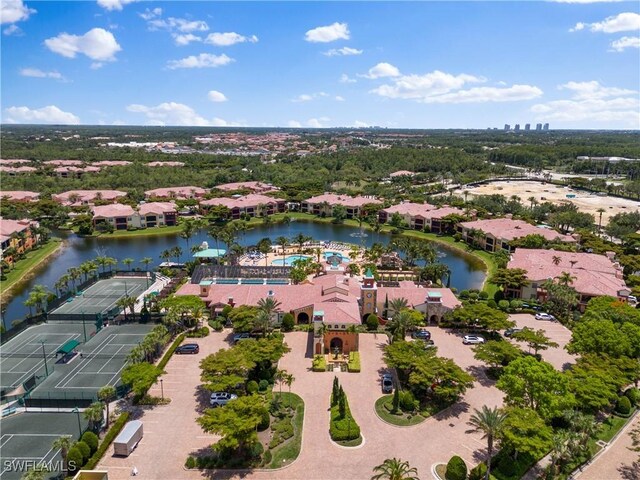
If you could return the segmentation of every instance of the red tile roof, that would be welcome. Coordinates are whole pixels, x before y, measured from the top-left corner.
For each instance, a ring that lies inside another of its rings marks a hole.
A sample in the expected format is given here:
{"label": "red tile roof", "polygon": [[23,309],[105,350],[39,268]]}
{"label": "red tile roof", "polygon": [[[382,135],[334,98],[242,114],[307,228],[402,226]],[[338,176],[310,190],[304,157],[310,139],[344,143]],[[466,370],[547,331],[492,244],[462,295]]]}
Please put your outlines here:
{"label": "red tile roof", "polygon": [[541,235],[549,241],[557,239],[566,242],[575,243],[576,241],[572,236],[561,234],[552,229],[537,227],[521,220],[516,220],[508,218],[501,218],[497,219],[487,219],[459,223],[463,228],[480,230],[486,234],[508,241],[534,234]]}
{"label": "red tile roof", "polygon": [[184,186],[180,187],[171,187],[161,188],[145,191],[145,196],[148,198],[152,197],[161,198],[188,198],[205,196],[204,195],[209,191],[203,188],[192,186]]}
{"label": "red tile roof", "polygon": [[37,201],[39,198],[39,193],[28,191],[0,191],[0,197],[5,198],[12,201]]}
{"label": "red tile roof", "polygon": [[173,213],[177,212],[176,204],[169,202],[150,202],[139,205],[138,212],[140,215],[157,214]]}
{"label": "red tile roof", "polygon": [[17,220],[5,219],[0,216],[0,241],[3,242],[11,238],[11,235],[26,230],[31,226],[36,226],[39,224],[37,222],[26,219],[21,220]]}
{"label": "red tile roof", "polygon": [[221,198],[214,198],[207,200],[201,201],[200,204],[206,206],[211,206],[220,205],[225,206],[230,209],[237,208],[241,208],[256,207],[262,204],[264,205],[275,204],[279,202],[283,202],[285,200],[258,194],[251,194],[235,198],[229,198],[225,197]]}
{"label": "red tile roof", "polygon": [[381,204],[382,202],[374,198],[369,198],[360,196],[354,197],[343,195],[338,195],[330,193],[325,193],[321,195],[312,197],[304,201],[309,204],[321,204],[326,202],[330,205],[342,205],[346,207],[352,207],[350,208],[360,207],[367,204]]}
{"label": "red tile roof", "polygon": [[99,196],[102,201],[114,201],[118,198],[126,196],[126,192],[114,190],[71,190],[63,193],[51,195],[53,200],[66,205],[71,205],[69,198],[73,195],[79,196],[79,200],[73,205],[80,205],[92,202],[98,199]]}
{"label": "red tile roof", "polygon": [[134,215],[135,211],[130,205],[120,204],[117,203],[113,204],[92,207],[92,210],[94,217],[104,218],[123,217],[129,217]]}

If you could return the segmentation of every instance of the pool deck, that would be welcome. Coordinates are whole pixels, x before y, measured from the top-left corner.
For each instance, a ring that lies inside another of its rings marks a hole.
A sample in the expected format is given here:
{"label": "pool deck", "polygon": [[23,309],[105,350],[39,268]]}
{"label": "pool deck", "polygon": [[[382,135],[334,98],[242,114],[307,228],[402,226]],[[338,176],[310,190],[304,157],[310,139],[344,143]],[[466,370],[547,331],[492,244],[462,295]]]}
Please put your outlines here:
{"label": "pool deck", "polygon": [[248,254],[243,255],[239,260],[240,265],[247,266],[271,266],[275,260],[280,266],[284,256],[285,258],[298,255],[310,257],[317,261],[317,254],[314,250],[319,247],[322,252],[320,255],[320,263],[326,263],[326,254],[336,252],[349,259],[343,263],[357,262],[362,260],[361,252],[355,259],[352,260],[348,257],[352,247],[350,245],[333,242],[321,243],[316,242],[312,243],[305,243],[301,251],[299,245],[291,245],[286,248],[283,256],[282,248],[276,245],[272,245],[272,251],[266,254],[258,254],[258,256],[253,257]]}

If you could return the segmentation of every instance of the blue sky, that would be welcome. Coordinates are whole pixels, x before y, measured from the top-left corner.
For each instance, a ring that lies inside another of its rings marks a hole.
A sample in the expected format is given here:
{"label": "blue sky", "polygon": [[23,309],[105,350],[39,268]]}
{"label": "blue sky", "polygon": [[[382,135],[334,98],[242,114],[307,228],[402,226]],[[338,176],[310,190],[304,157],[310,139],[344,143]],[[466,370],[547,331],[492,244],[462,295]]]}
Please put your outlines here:
{"label": "blue sky", "polygon": [[559,128],[640,129],[640,8],[638,2],[578,0],[499,2],[149,2],[125,0],[70,1],[2,0],[1,120],[6,123],[48,123],[314,127],[378,125],[393,128],[481,128],[540,122]]}

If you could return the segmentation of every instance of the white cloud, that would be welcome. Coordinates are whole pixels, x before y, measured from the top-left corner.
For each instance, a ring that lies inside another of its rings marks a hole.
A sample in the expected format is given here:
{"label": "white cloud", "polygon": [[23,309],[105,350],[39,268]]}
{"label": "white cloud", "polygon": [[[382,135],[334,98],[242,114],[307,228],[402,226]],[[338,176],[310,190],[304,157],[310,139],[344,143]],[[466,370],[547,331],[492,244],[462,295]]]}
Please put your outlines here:
{"label": "white cloud", "polygon": [[154,125],[163,126],[167,125],[186,126],[242,126],[241,124],[235,123],[231,123],[223,119],[215,117],[209,120],[201,116],[192,108],[187,105],[175,102],[166,102],[155,106],[148,106],[137,104],[133,104],[126,107],[127,111],[134,113],[141,113],[145,115],[148,125]]}
{"label": "white cloud", "polygon": [[318,27],[310,30],[305,33],[305,40],[309,42],[320,43],[326,43],[341,39],[347,40],[350,38],[350,34],[347,23],[340,23],[336,22],[330,25]]}
{"label": "white cloud", "polygon": [[540,88],[529,85],[514,85],[506,88],[490,87],[476,87],[465,90],[460,90],[453,92],[440,95],[426,97],[420,101],[426,103],[454,103],[452,104],[467,103],[506,102],[528,100],[534,99],[541,96],[543,92]]}
{"label": "white cloud", "polygon": [[31,14],[36,13],[36,10],[30,8],[25,5],[22,0],[3,0],[0,3],[0,24],[13,23],[27,20]]}
{"label": "white cloud", "polygon": [[352,126],[356,128],[366,128],[370,126],[370,124],[366,122],[361,122],[363,121],[355,120]]}
{"label": "white cloud", "polygon": [[8,36],[15,35],[13,36],[18,36],[23,34],[23,32],[21,28],[14,24],[12,24],[3,30],[3,34]]}
{"label": "white cloud", "polygon": [[77,116],[69,112],[66,112],[53,105],[37,109],[31,109],[25,106],[19,107],[10,107],[5,109],[6,115],[4,121],[13,124],[19,123],[48,124],[79,124],[80,120]]}
{"label": "white cloud", "polygon": [[98,5],[105,9],[109,11],[117,10],[119,11],[123,10],[123,6],[137,1],[138,0],[97,0]]}
{"label": "white cloud", "polygon": [[65,79],[60,73],[56,71],[52,71],[46,72],[36,68],[22,68],[19,72],[20,76],[39,78],[51,78],[61,80]]}
{"label": "white cloud", "polygon": [[293,99],[291,101],[295,103],[300,103],[309,102],[309,101],[323,97],[327,97],[330,95],[325,92],[314,92],[316,93],[307,94],[303,94],[299,95]]}
{"label": "white cloud", "polygon": [[221,92],[214,90],[210,90],[212,91],[209,91],[207,96],[210,101],[215,102],[225,102],[228,100],[226,96]]}
{"label": "white cloud", "polygon": [[358,81],[355,79],[351,78],[346,74],[342,74],[339,80],[341,84],[342,83],[355,83]]}
{"label": "white cloud", "polygon": [[44,45],[52,51],[68,58],[75,58],[78,53],[84,54],[93,60],[100,61],[111,61],[115,60],[114,54],[122,50],[112,33],[101,28],[94,28],[83,35],[74,35],[66,33],[62,33],[57,36],[45,40]]}
{"label": "white cloud", "polygon": [[202,53],[196,56],[192,55],[179,60],[172,60],[167,63],[167,67],[170,69],[189,68],[214,68],[227,65],[230,63],[234,62],[234,59],[229,57],[226,54],[218,55]]}
{"label": "white cloud", "polygon": [[239,43],[249,42],[250,43],[254,43],[258,42],[258,37],[254,35],[250,36],[246,36],[239,34],[235,32],[215,32],[210,34],[209,34],[205,40],[205,44],[206,43],[218,46],[230,46]]}
{"label": "white cloud", "polygon": [[[469,83],[480,83],[485,81],[485,78],[464,74],[454,75],[437,70],[423,75],[416,74],[397,76],[392,80],[393,84],[384,84],[370,91],[387,98],[396,98],[413,99],[421,101],[433,96],[446,94],[454,90],[458,90]],[[372,68],[368,77],[371,78],[378,78],[378,76],[372,74]]]}
{"label": "white cloud", "polygon": [[91,69],[96,70],[97,70],[103,67],[104,65],[104,63],[100,62],[92,62],[90,66]]}
{"label": "white cloud", "polygon": [[307,126],[311,128],[325,128],[328,126],[326,122],[328,122],[331,120],[327,117],[322,117],[318,118],[313,118],[309,119],[306,123]]}
{"label": "white cloud", "polygon": [[611,50],[617,52],[621,52],[628,48],[640,48],[640,37],[630,37],[626,36],[614,41],[610,44]]}
{"label": "white cloud", "polygon": [[191,20],[180,18],[170,17],[166,19],[156,18],[152,18],[148,21],[148,25],[151,30],[155,30],[164,29],[170,31],[178,31],[183,33],[187,33],[199,31],[201,32],[209,30],[209,26],[205,21],[197,20]]}
{"label": "white cloud", "polygon": [[375,79],[385,77],[396,77],[400,75],[399,69],[393,65],[386,62],[381,62],[376,65],[368,70],[368,73],[360,76],[371,79]]}
{"label": "white cloud", "polygon": [[337,95],[339,96],[335,96],[335,100],[338,101],[342,102],[345,101],[345,98],[341,96]]}
{"label": "white cloud", "polygon": [[640,30],[640,14],[629,12],[625,12],[617,15],[608,17],[601,22],[587,23],[579,22],[569,31],[571,32],[580,31],[587,28],[592,32],[615,33],[619,32]]}
{"label": "white cloud", "polygon": [[348,56],[359,55],[363,53],[363,50],[360,50],[348,47],[344,47],[339,49],[331,49],[323,53],[323,55],[331,57],[332,56]]}
{"label": "white cloud", "polygon": [[186,33],[188,34],[173,34],[173,37],[175,41],[176,45],[183,46],[187,45],[192,42],[195,42],[202,41],[202,38],[191,33]]}
{"label": "white cloud", "polygon": [[290,120],[289,122],[288,120],[287,126],[290,128],[302,128],[302,124],[299,122],[294,120]]}
{"label": "white cloud", "polygon": [[139,14],[140,17],[147,21],[160,16],[162,15],[162,9],[158,7],[153,9],[149,9],[149,8],[145,9],[145,12]]}
{"label": "white cloud", "polygon": [[559,100],[533,105],[530,110],[536,114],[536,119],[542,121],[550,121],[578,123],[583,122],[623,125],[636,129],[640,127],[640,102],[637,91],[612,87],[605,87],[595,80],[587,82],[569,82],[558,87],[562,90],[570,90],[573,94],[569,99]]}

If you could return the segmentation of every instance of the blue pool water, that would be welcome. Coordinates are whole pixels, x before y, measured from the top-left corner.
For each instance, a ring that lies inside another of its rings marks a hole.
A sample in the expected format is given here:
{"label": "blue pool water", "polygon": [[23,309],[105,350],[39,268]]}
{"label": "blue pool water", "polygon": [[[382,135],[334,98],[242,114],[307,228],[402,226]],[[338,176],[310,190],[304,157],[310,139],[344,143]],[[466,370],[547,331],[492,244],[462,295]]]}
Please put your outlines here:
{"label": "blue pool water", "polygon": [[341,262],[347,263],[350,260],[348,256],[341,253],[341,252],[328,251],[324,253],[325,261],[330,257],[334,255],[340,258]]}
{"label": "blue pool water", "polygon": [[278,266],[283,266],[283,264],[286,266],[292,266],[293,262],[297,261],[298,260],[305,260],[311,258],[311,257],[303,255],[292,255],[287,257],[283,260],[284,259],[276,259],[271,262],[271,265]]}

